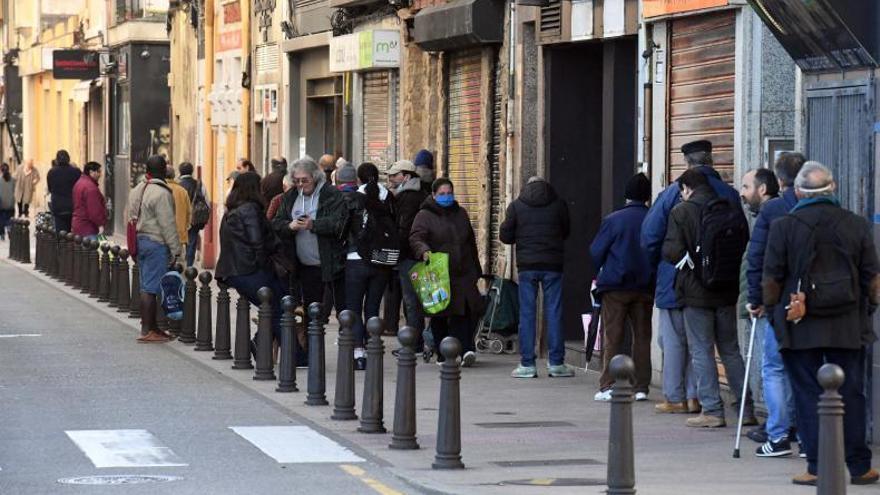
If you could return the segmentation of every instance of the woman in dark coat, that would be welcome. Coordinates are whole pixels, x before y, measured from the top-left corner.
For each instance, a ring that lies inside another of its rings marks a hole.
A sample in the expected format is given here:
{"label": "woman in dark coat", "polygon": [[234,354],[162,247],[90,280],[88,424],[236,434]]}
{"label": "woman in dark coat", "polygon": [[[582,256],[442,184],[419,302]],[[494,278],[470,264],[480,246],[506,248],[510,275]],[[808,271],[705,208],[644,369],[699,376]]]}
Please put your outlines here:
{"label": "woman in dark coat", "polygon": [[272,290],[273,332],[277,339],[280,335],[281,300],[287,293],[287,287],[275,274],[271,257],[281,246],[265,215],[263,200],[260,188],[260,178],[256,173],[248,172],[237,176],[226,200],[226,212],[222,219],[219,233],[220,237],[220,252],[215,273],[216,279],[235,289],[252,304],[259,306],[258,290],[263,287],[268,287]]}
{"label": "woman in dark coat", "polygon": [[[475,235],[467,211],[454,200],[454,186],[450,180],[441,177],[432,183],[432,196],[426,198],[414,219],[409,239],[414,259],[427,260],[430,252],[441,252],[449,254],[449,271],[451,291],[450,305],[442,312],[432,316],[431,324],[436,348],[447,334],[455,337],[461,342],[464,352],[462,359],[463,367],[475,364],[474,329],[483,309],[483,303],[477,285],[481,272]],[[438,360],[443,360],[442,355],[438,352]]]}

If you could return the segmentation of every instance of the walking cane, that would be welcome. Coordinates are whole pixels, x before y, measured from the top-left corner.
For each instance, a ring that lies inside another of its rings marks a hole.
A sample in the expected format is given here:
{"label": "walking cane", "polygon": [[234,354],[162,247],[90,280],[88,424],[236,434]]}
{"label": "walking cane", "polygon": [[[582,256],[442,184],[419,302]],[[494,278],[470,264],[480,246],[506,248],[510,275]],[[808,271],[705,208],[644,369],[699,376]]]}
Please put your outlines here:
{"label": "walking cane", "polygon": [[749,383],[749,376],[752,358],[754,344],[757,318],[751,316],[751,327],[745,367],[745,373],[738,418],[734,452],[733,453],[733,458],[740,458],[740,446],[745,404]]}

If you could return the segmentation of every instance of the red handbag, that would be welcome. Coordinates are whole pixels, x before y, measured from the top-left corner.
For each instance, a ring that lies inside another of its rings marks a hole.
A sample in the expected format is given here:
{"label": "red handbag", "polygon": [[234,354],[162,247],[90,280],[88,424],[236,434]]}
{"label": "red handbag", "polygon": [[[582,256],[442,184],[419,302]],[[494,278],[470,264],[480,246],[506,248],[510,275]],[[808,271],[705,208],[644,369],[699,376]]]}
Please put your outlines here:
{"label": "red handbag", "polygon": [[129,254],[134,259],[137,255],[138,250],[137,247],[137,224],[141,211],[146,188],[149,184],[148,182],[144,188],[139,205],[137,216],[129,220],[127,224],[126,235],[127,246]]}

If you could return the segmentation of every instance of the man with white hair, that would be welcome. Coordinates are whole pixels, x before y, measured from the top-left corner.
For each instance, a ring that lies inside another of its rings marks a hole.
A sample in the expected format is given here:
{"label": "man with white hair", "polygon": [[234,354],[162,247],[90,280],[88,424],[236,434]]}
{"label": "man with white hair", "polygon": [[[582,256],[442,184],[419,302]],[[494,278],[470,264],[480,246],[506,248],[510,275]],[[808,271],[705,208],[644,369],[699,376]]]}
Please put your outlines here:
{"label": "man with white hair", "polygon": [[865,219],[841,207],[835,195],[836,185],[832,172],[820,163],[811,161],[804,164],[795,180],[795,193],[799,201],[789,214],[775,221],[770,228],[763,269],[763,302],[772,322],[794,393],[799,431],[808,462],[807,472],[793,478],[793,484],[815,485],[817,481],[818,422],[817,403],[823,390],[817,379],[817,371],[825,362],[841,366],[845,374],[845,380],[839,390],[845,406],[844,427],[845,458],[853,484],[870,484],[879,481],[880,473],[871,468],[872,453],[866,443],[866,398],[864,393],[865,349],[876,340],[872,326],[871,314],[880,302],[880,266],[874,244],[871,224]]}
{"label": "man with white hair", "polygon": [[342,194],[326,180],[325,174],[311,158],[305,157],[294,162],[290,173],[294,187],[283,194],[279,208],[272,221],[272,226],[283,242],[289,258],[297,260],[297,275],[301,291],[302,301],[306,307],[313,302],[323,302],[325,289],[332,291],[334,305],[338,314],[344,303],[344,265],[346,252],[344,242],[344,234],[347,211]]}

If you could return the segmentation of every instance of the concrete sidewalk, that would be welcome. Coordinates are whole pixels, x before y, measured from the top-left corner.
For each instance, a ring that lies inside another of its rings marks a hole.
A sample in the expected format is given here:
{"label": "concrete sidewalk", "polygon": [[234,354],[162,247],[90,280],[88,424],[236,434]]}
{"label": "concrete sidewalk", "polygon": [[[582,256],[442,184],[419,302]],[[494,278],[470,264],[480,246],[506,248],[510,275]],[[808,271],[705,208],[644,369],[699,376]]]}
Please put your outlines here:
{"label": "concrete sidewalk", "polygon": [[[307,370],[297,370],[299,393],[281,394],[274,392],[276,383],[253,381],[253,371],[231,370],[231,361],[214,361],[210,352],[193,352],[192,347],[176,342],[164,346],[184,359],[194,360],[269,398],[286,409],[358,445],[391,465],[394,473],[425,492],[483,494],[604,493],[607,451],[608,404],[593,402],[598,375],[581,370],[574,379],[548,379],[540,361],[541,378],[518,381],[509,377],[517,357],[480,354],[477,367],[463,370],[461,386],[462,400],[462,457],[467,469],[460,471],[432,471],[436,435],[439,388],[439,367],[419,361],[417,368],[418,440],[422,448],[413,452],[388,450],[391,434],[368,435],[355,432],[359,423],[330,421],[334,392],[337,326],[327,326],[327,397],[331,407],[304,406]],[[655,415],[652,407],[660,397],[659,390],[651,392],[651,400],[633,405],[636,452],[636,489],[643,494],[742,494],[815,493],[815,488],[793,486],[789,478],[805,470],[805,460],[794,457],[783,459],[758,459],[752,454],[757,445],[743,437],[742,459],[732,459],[735,411],[728,411],[728,428],[701,431],[683,426],[687,416]],[[389,350],[397,347],[396,339],[386,338],[384,397],[385,427],[392,430],[395,383],[395,364]],[[104,311],[108,318],[119,320],[119,330],[130,333],[134,346],[139,324],[134,321],[76,294]],[[70,290],[34,271],[31,265],[11,264],[61,290]],[[849,493],[877,493],[877,487],[850,487]],[[360,413],[361,386],[364,374],[357,372],[357,411]]]}

